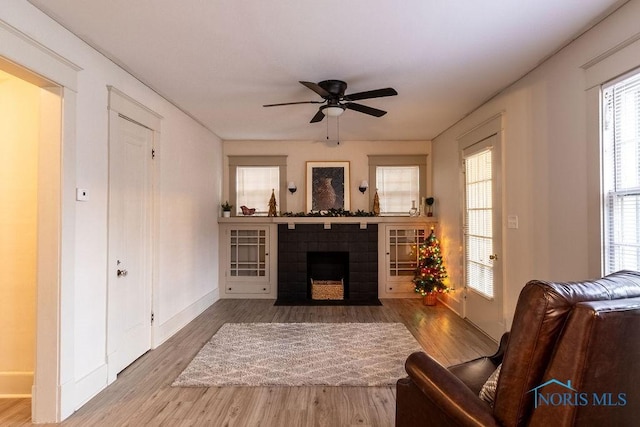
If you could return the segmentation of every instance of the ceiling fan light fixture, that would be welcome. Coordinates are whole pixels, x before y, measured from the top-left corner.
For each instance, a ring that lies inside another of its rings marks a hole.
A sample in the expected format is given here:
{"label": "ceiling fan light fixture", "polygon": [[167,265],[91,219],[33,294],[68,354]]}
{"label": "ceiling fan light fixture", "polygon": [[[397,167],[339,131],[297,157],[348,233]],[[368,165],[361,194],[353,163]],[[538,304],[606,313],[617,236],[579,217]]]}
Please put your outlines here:
{"label": "ceiling fan light fixture", "polygon": [[327,106],[323,111],[323,113],[327,115],[327,116],[336,117],[341,115],[344,111],[344,107],[338,106]]}
{"label": "ceiling fan light fixture", "polygon": [[393,96],[398,94],[396,90],[390,87],[348,94],[344,94],[348,84],[340,80],[327,80],[317,83],[305,81],[300,81],[300,83],[324,99],[321,101],[303,101],[272,104],[265,104],[264,107],[271,107],[298,104],[322,104],[309,123],[317,123],[323,120],[326,116],[335,117],[339,117],[347,109],[372,116],[377,117],[381,117],[385,115],[386,111],[381,110],[354,102],[352,101]]}

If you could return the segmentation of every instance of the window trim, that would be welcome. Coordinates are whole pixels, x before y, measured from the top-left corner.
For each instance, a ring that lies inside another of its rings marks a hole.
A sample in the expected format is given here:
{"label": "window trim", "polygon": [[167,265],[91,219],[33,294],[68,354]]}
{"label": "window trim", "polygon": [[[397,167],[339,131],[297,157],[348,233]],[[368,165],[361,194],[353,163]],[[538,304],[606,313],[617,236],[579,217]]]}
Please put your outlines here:
{"label": "window trim", "polygon": [[606,231],[604,222],[605,208],[603,204],[603,162],[602,153],[603,135],[601,126],[602,120],[602,107],[603,86],[628,73],[639,67],[640,40],[637,35],[629,38],[585,63],[581,67],[585,73],[586,113],[586,132],[587,142],[586,146],[587,164],[587,227],[589,231],[587,235],[587,253],[588,274],[592,277],[602,276],[605,272],[604,248]]}
{"label": "window trim", "polygon": [[428,154],[415,154],[411,155],[368,155],[369,169],[369,206],[373,206],[373,201],[377,188],[375,187],[376,179],[376,168],[379,166],[418,166],[419,170],[419,176],[418,180],[419,188],[419,200],[415,201],[419,205],[421,199],[426,198],[430,188],[430,181],[427,174],[430,158]]}
{"label": "window trim", "polygon": [[[614,225],[613,217],[615,216],[613,199],[617,197],[624,197],[630,195],[638,195],[640,191],[638,187],[620,189],[616,189],[616,185],[606,181],[613,179],[611,175],[616,175],[615,160],[611,157],[614,153],[607,154],[607,150],[613,150],[613,145],[615,145],[615,138],[605,132],[604,120],[607,120],[606,113],[604,106],[605,100],[605,93],[619,83],[633,77],[640,76],[640,66],[599,86],[600,87],[600,125],[601,133],[600,137],[601,159],[601,185],[602,197],[601,204],[602,226],[602,243],[601,247],[602,253],[602,274],[611,274],[617,270],[609,270],[611,263],[611,253],[615,251],[611,248],[620,244],[620,242],[615,241],[611,235]],[[609,131],[615,134],[615,127]]]}
{"label": "window trim", "polygon": [[[244,167],[259,166],[279,166],[279,199],[277,202],[280,213],[288,211],[286,206],[287,178],[287,156],[237,156],[233,156],[228,156],[229,173],[228,177],[229,187],[229,202],[235,207],[237,207],[237,184],[236,179],[238,166]],[[231,216],[236,216],[237,209],[231,210]]]}

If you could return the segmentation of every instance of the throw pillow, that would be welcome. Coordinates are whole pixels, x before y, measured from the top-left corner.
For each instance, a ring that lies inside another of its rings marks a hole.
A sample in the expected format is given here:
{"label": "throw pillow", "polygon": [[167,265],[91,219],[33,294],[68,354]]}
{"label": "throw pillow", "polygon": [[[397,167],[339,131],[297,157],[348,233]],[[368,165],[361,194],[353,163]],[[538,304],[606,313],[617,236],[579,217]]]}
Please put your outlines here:
{"label": "throw pillow", "polygon": [[483,400],[487,402],[493,407],[497,386],[499,376],[501,368],[501,363],[496,369],[489,377],[483,386],[478,396]]}

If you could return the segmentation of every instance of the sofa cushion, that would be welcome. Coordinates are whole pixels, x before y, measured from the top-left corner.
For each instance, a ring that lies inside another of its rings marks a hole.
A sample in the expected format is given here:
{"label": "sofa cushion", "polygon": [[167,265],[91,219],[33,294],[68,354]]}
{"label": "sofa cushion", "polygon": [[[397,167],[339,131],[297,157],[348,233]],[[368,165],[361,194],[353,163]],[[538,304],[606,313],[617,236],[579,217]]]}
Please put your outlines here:
{"label": "sofa cushion", "polygon": [[482,357],[461,364],[448,367],[449,371],[469,387],[474,394],[478,395],[483,386],[489,377],[496,369],[498,363],[494,363],[489,357]]}

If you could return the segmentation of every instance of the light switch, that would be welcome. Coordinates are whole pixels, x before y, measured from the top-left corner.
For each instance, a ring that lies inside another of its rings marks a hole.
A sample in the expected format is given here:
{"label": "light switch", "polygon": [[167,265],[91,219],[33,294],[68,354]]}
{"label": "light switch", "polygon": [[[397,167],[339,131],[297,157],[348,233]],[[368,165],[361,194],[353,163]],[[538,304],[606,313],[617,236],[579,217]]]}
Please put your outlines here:
{"label": "light switch", "polygon": [[507,228],[512,229],[518,229],[518,216],[516,215],[508,215],[508,219]]}
{"label": "light switch", "polygon": [[77,188],[76,191],[76,200],[79,201],[88,201],[89,199],[88,191],[87,189]]}

